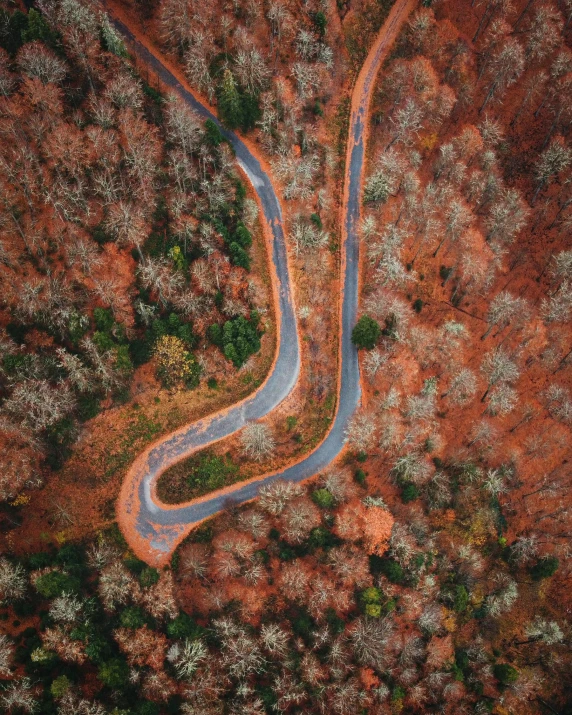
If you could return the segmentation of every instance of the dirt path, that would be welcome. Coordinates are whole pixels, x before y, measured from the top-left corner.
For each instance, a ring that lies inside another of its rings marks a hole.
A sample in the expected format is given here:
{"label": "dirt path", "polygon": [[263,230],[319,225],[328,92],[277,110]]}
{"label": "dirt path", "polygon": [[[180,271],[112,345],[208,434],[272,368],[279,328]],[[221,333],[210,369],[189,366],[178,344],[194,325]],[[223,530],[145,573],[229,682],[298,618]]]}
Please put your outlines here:
{"label": "dirt path", "polygon": [[[306,458],[280,471],[234,485],[183,505],[165,505],[158,500],[155,490],[157,479],[166,469],[196,451],[237,431],[250,421],[262,418],[285,398],[297,382],[300,366],[299,341],[279,202],[269,177],[251,147],[231,132],[223,131],[235,149],[238,163],[249,178],[260,200],[268,227],[272,235],[271,261],[276,289],[278,328],[278,347],[275,362],[264,384],[251,396],[231,408],[183,428],[151,445],[133,464],[124,481],[117,505],[118,521],[129,544],[140,558],[153,565],[165,565],[178,544],[197,524],[222,510],[230,503],[242,503],[255,498],[261,485],[280,479],[301,482],[327,467],[344,449],[346,427],[361,398],[358,354],[351,342],[351,332],[357,318],[360,268],[358,228],[370,98],[375,75],[404,22],[416,4],[416,0],[397,0],[381,30],[361,70],[353,92],[342,209],[343,234],[341,276],[343,285],[340,303],[340,354],[337,410],[331,429],[321,444]],[[136,37],[114,9],[115,25],[125,38],[132,51],[157,74],[162,83],[176,92],[203,117],[216,120],[211,111],[204,106],[144,38]]]}

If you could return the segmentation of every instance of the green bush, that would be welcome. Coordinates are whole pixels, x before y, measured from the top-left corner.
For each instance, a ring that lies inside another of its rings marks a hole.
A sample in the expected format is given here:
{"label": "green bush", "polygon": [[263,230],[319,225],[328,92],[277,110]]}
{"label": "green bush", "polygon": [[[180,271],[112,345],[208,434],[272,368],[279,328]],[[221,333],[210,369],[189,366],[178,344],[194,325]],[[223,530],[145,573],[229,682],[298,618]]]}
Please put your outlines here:
{"label": "green bush", "polygon": [[234,241],[240,245],[244,249],[248,249],[252,244],[252,237],[250,232],[246,226],[242,222],[238,222],[237,226],[234,232]]}
{"label": "green bush", "polygon": [[148,587],[158,583],[160,576],[158,570],[152,567],[145,567],[139,575],[139,581],[142,587]]}
{"label": "green bush", "polygon": [[216,455],[205,454],[200,456],[192,468],[188,478],[190,486],[198,486],[205,487],[212,491],[223,486],[230,480],[234,480],[238,474],[238,466],[229,458],[225,456],[221,457]]}
{"label": "green bush", "polygon": [[361,601],[365,604],[381,604],[383,595],[382,592],[379,588],[373,586],[364,590],[360,593],[360,597]]}
{"label": "green bush", "polygon": [[455,589],[453,607],[454,610],[459,613],[463,613],[469,605],[469,593],[464,585],[457,585]]}
{"label": "green bush", "polygon": [[227,359],[231,360],[236,367],[241,367],[251,355],[260,350],[259,316],[254,310],[249,319],[240,316],[232,320],[226,321],[223,325],[217,324],[211,325],[208,330],[208,336],[212,343],[219,347]]}
{"label": "green bush", "polygon": [[317,228],[321,230],[323,227],[322,221],[320,216],[316,213],[312,213],[310,217],[310,220],[315,224]]}
{"label": "green bush", "polygon": [[50,691],[54,700],[57,700],[64,696],[71,687],[71,683],[69,679],[66,675],[61,675],[55,679],[52,683],[50,687]]}
{"label": "green bush", "polygon": [[493,669],[494,677],[503,685],[508,685],[513,683],[517,681],[519,674],[515,668],[508,664],[496,664]]}
{"label": "green bush", "polygon": [[369,557],[370,565],[370,570],[373,575],[380,574],[384,574],[391,583],[402,584],[405,578],[405,572],[398,562],[386,558],[382,558],[374,554]]}
{"label": "green bush", "polygon": [[35,588],[44,598],[51,599],[58,597],[67,592],[78,592],[80,589],[80,583],[78,579],[60,571],[52,571],[39,577],[35,583]]}
{"label": "green bush", "polygon": [[124,609],[120,616],[120,622],[122,627],[133,629],[141,628],[145,624],[147,619],[144,611],[139,607],[135,606],[131,606]]}
{"label": "green bush", "polygon": [[178,616],[167,625],[167,633],[170,638],[177,639],[183,639],[187,638],[192,639],[196,639],[200,638],[204,631],[192,618],[182,611],[179,616]]}
{"label": "green bush", "polygon": [[147,569],[147,564],[143,561],[137,557],[132,555],[128,555],[123,561],[124,565],[133,573],[139,576],[146,567]]}
{"label": "green bush", "polygon": [[98,673],[98,677],[107,687],[118,690],[125,688],[129,681],[129,668],[125,660],[118,658],[113,658],[100,666]]}
{"label": "green bush", "polygon": [[230,243],[229,249],[229,253],[231,260],[233,264],[244,269],[249,272],[250,268],[250,258],[246,250],[235,241]]}
{"label": "green bush", "polygon": [[330,509],[335,505],[335,500],[331,492],[324,488],[313,491],[311,496],[313,501],[320,507],[326,509]]}
{"label": "green bush", "polygon": [[225,140],[223,135],[220,129],[216,123],[212,119],[207,119],[204,124],[205,128],[205,139],[208,144],[214,147],[218,146]]}
{"label": "green bush", "polygon": [[408,503],[418,498],[420,493],[417,486],[411,482],[404,482],[401,486],[401,499],[403,503]]}
{"label": "green bush", "polygon": [[85,648],[85,653],[92,662],[98,665],[103,664],[109,659],[112,653],[110,645],[102,635],[99,634],[95,635],[90,635],[88,642]]}
{"label": "green bush", "polygon": [[115,321],[114,320],[112,310],[98,307],[94,309],[93,314],[95,324],[97,331],[107,333],[111,332]]}
{"label": "green bush", "polygon": [[379,325],[375,320],[364,314],[356,324],[352,332],[352,343],[359,349],[370,349],[374,348],[381,334],[381,329]]}
{"label": "green bush", "polygon": [[531,567],[530,572],[534,581],[539,581],[552,576],[558,568],[559,562],[556,557],[543,557],[537,561],[537,563]]}

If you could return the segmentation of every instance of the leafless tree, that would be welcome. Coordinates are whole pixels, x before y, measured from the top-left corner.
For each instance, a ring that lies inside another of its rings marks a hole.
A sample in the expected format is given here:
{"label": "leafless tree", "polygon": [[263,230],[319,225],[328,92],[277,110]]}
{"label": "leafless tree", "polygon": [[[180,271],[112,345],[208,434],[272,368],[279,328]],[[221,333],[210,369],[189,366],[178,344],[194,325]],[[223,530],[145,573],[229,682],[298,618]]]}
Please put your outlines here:
{"label": "leafless tree", "polygon": [[21,564],[13,563],[3,556],[0,560],[0,603],[8,604],[23,597],[26,591],[27,581],[25,572]]}
{"label": "leafless tree", "polygon": [[539,71],[527,77],[524,82],[524,95],[518,110],[511,121],[511,126],[514,126],[524,111],[535,101],[544,94],[549,75],[543,70],[539,70]]}
{"label": "leafless tree", "polygon": [[539,616],[535,616],[534,620],[525,625],[525,633],[530,642],[541,642],[546,645],[551,646],[561,643],[564,639],[564,634],[556,621],[549,621]]}
{"label": "leafless tree", "polygon": [[562,36],[561,34],[563,25],[561,14],[549,5],[541,6],[536,9],[526,30],[525,55],[527,62],[532,63],[536,63],[540,62],[550,55],[562,42]]}
{"label": "leafless tree", "polygon": [[261,628],[261,640],[265,649],[273,656],[282,658],[287,654],[288,648],[289,634],[276,624],[271,623],[269,624],[263,624]]}
{"label": "leafless tree", "polygon": [[55,424],[73,410],[75,403],[73,395],[68,386],[64,384],[54,388],[45,380],[29,380],[16,385],[9,399],[5,401],[4,408],[10,413],[21,420],[23,424],[35,432],[40,432]]}
{"label": "leafless tree", "polygon": [[44,44],[38,41],[27,43],[19,50],[16,61],[20,69],[31,78],[39,79],[44,84],[52,83],[57,84],[63,80],[67,72],[66,64],[61,60]]}
{"label": "leafless tree", "polygon": [[491,389],[489,396],[489,401],[486,410],[488,414],[495,415],[499,415],[503,416],[512,412],[518,403],[518,393],[513,388],[506,384],[501,384]]}
{"label": "leafless tree", "polygon": [[464,405],[471,401],[477,390],[477,381],[474,372],[468,368],[461,368],[453,375],[447,391],[440,396],[447,397],[455,404]]}
{"label": "leafless tree", "polygon": [[491,100],[506,91],[520,76],[524,69],[524,52],[518,41],[514,38],[509,38],[491,57],[487,70],[488,84],[486,95],[479,109],[479,113],[483,111]]}
{"label": "leafless tree", "polygon": [[375,440],[376,430],[375,422],[373,415],[357,412],[350,420],[345,434],[346,438],[352,447],[359,451],[367,451],[372,445]]}
{"label": "leafless tree", "polygon": [[568,423],[572,422],[572,399],[569,390],[565,387],[555,384],[551,384],[547,389],[543,395],[548,411],[552,417],[564,423]]}
{"label": "leafless tree", "polygon": [[51,603],[49,612],[52,619],[57,622],[68,623],[74,623],[78,621],[81,616],[83,604],[77,597],[72,594],[68,594],[64,593],[54,599]]}
{"label": "leafless tree", "polygon": [[98,590],[105,606],[108,610],[114,610],[117,605],[125,604],[128,600],[132,593],[137,593],[138,591],[136,582],[120,561],[114,561],[103,569],[100,574]]}
{"label": "leafless tree", "polygon": [[388,646],[394,632],[394,625],[389,616],[382,619],[370,619],[362,616],[354,622],[350,635],[352,646],[357,659],[365,665],[379,669],[383,669],[387,664],[389,657]]}
{"label": "leafless tree", "polygon": [[539,193],[559,174],[567,169],[570,165],[572,161],[572,151],[566,146],[562,137],[556,137],[551,142],[547,149],[542,153],[535,166],[535,176],[537,187],[530,204],[534,205]]}
{"label": "leafless tree", "polygon": [[0,703],[5,708],[5,712],[10,713],[23,712],[28,713],[32,713],[36,710],[38,703],[36,696],[36,692],[29,677],[12,681],[0,695]]}
{"label": "leafless tree", "polygon": [[281,514],[280,520],[286,540],[291,543],[298,544],[303,542],[310,534],[313,529],[319,526],[321,521],[320,514],[316,506],[306,498],[300,498],[289,502]]}
{"label": "leafless tree", "polygon": [[481,340],[486,339],[492,330],[496,327],[499,335],[515,318],[525,321],[529,311],[526,301],[520,297],[514,297],[507,291],[500,291],[491,302],[486,318],[488,327],[484,334],[481,336]]}
{"label": "leafless tree", "polygon": [[261,507],[270,514],[275,516],[280,514],[291,500],[296,498],[302,495],[303,491],[300,485],[292,482],[286,482],[282,480],[278,480],[266,485],[262,486],[259,491],[259,502]]}
{"label": "leafless tree", "polygon": [[255,47],[251,47],[246,50],[240,50],[237,54],[234,68],[237,76],[242,85],[252,94],[259,92],[265,89],[267,85],[270,73],[262,56]]}
{"label": "leafless tree", "polygon": [[0,637],[0,675],[7,676],[11,676],[12,666],[12,662],[14,647],[8,636],[1,634]]}
{"label": "leafless tree", "polygon": [[190,680],[193,675],[203,661],[207,658],[208,654],[207,648],[201,640],[190,640],[186,639],[182,644],[176,644],[171,647],[167,657],[169,661],[173,663],[179,679]]}
{"label": "leafless tree", "polygon": [[261,423],[251,423],[243,429],[241,436],[241,440],[244,453],[249,457],[257,461],[261,461],[268,457],[275,449],[275,439],[269,426]]}
{"label": "leafless tree", "polygon": [[197,149],[202,137],[203,132],[200,119],[196,113],[191,109],[176,95],[170,95],[166,110],[167,136],[187,154],[192,155]]}
{"label": "leafless tree", "polygon": [[519,378],[520,372],[516,363],[504,348],[498,347],[485,354],[483,361],[481,365],[481,370],[487,379],[487,388],[480,402],[484,402],[491,388],[496,385],[514,382]]}
{"label": "leafless tree", "polygon": [[481,31],[493,20],[499,18],[503,18],[512,12],[513,6],[511,0],[480,0],[478,4],[480,5],[484,5],[484,10],[472,41],[475,42]]}

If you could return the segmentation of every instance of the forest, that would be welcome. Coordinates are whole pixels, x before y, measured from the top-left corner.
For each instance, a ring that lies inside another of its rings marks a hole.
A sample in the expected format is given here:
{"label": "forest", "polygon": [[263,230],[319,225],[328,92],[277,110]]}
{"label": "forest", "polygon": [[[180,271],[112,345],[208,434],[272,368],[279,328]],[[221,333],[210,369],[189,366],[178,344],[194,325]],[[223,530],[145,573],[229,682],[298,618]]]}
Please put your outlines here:
{"label": "forest", "polygon": [[[572,0],[212,0],[40,0],[32,5],[0,1],[0,709],[12,715],[263,715],[267,713],[572,715],[571,539],[572,315]],[[266,415],[163,470],[152,497],[169,506],[226,493],[223,510],[191,529],[163,565],[151,564],[117,518],[122,485],[136,457],[168,434],[257,395],[272,371],[281,332],[269,230],[256,184],[237,158],[228,131],[236,131],[260,162],[280,197],[301,352],[300,376],[287,399]],[[344,292],[345,201],[353,94],[361,90],[360,70],[396,16],[400,22],[372,86],[366,124],[359,224],[359,308],[350,338],[359,358],[361,397],[335,461],[308,480],[264,482],[253,501],[232,501],[236,486],[303,460],[327,438],[339,410],[342,350],[339,302]],[[204,120],[146,64],[118,29],[117,18],[221,121]]]}

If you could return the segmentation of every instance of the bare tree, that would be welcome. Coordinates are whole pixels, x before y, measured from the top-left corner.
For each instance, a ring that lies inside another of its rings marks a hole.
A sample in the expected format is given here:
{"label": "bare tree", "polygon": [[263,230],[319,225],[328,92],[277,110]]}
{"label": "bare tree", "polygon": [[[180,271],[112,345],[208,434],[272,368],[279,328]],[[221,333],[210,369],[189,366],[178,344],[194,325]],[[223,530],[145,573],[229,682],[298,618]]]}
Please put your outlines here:
{"label": "bare tree", "polygon": [[381,619],[370,619],[362,617],[354,622],[350,637],[353,650],[358,660],[365,665],[379,669],[383,669],[386,665],[390,656],[388,647],[394,631],[393,621],[388,617]]}
{"label": "bare tree", "polygon": [[483,111],[489,102],[499,94],[505,93],[506,89],[516,82],[524,70],[524,52],[521,46],[515,38],[509,38],[504,45],[492,55],[487,69],[488,83],[487,91],[484,99],[479,109],[479,113]]}
{"label": "bare tree", "polygon": [[23,597],[25,593],[27,584],[27,580],[25,572],[21,564],[13,563],[3,556],[0,560],[0,603],[4,604],[8,604]]}
{"label": "bare tree", "polygon": [[502,18],[509,14],[514,9],[511,0],[480,0],[478,4],[486,6],[485,7],[473,39],[474,43],[481,31],[493,20],[498,18]]}
{"label": "bare tree", "polygon": [[0,675],[6,676],[10,676],[12,671],[13,645],[8,636],[1,634],[0,637]]}
{"label": "bare tree", "polygon": [[562,30],[563,24],[561,14],[548,5],[537,8],[534,12],[526,32],[525,51],[526,60],[530,63],[537,63],[542,61],[554,51],[562,42]]}
{"label": "bare tree", "polygon": [[190,680],[201,663],[207,658],[208,654],[207,648],[201,640],[190,640],[186,639],[182,644],[177,643],[172,646],[167,655],[167,659],[174,665],[178,679]]}
{"label": "bare tree", "polygon": [[484,402],[492,387],[499,384],[514,382],[519,378],[520,372],[516,363],[504,348],[498,347],[486,353],[481,364],[481,370],[487,379],[487,388],[480,401]]}
{"label": "bare tree", "polygon": [[275,449],[275,439],[269,426],[261,423],[251,423],[242,430],[241,439],[244,453],[249,457],[257,461],[261,461],[268,457]]}
{"label": "bare tree", "polygon": [[71,412],[75,405],[74,397],[69,387],[64,384],[57,387],[52,386],[45,380],[28,380],[17,385],[13,391],[9,399],[5,401],[4,408],[10,413],[22,420],[23,424],[35,432],[40,432],[56,423]]}
{"label": "bare tree", "polygon": [[0,695],[0,703],[5,708],[5,712],[10,713],[23,712],[28,713],[32,713],[37,709],[38,703],[36,696],[36,691],[29,678],[23,678],[21,679],[12,681]]}
{"label": "bare tree", "polygon": [[562,137],[556,137],[551,142],[547,149],[542,153],[535,166],[535,176],[537,187],[531,201],[531,206],[535,203],[539,193],[561,172],[567,169],[570,165],[572,161],[572,151],[566,146]]}
{"label": "bare tree", "polygon": [[486,339],[490,333],[495,327],[499,329],[497,334],[500,334],[504,328],[508,326],[513,319],[520,318],[524,321],[528,313],[526,301],[522,298],[513,296],[507,291],[500,291],[491,302],[486,318],[488,327],[484,334],[481,336],[481,340]]}
{"label": "bare tree", "polygon": [[477,381],[474,372],[468,368],[461,368],[452,377],[448,390],[441,395],[441,397],[448,397],[455,404],[464,405],[471,401],[477,390]]}
{"label": "bare tree", "polygon": [[367,451],[372,445],[375,439],[376,431],[375,421],[373,415],[357,412],[350,420],[345,434],[346,438],[352,447],[359,451]]}
{"label": "bare tree", "polygon": [[52,83],[57,84],[63,80],[67,72],[66,64],[61,60],[44,44],[38,41],[26,43],[20,50],[17,56],[17,63],[20,69],[31,78],[39,79],[44,84]]}
{"label": "bare tree", "polygon": [[524,82],[524,94],[519,108],[511,121],[511,126],[514,126],[523,112],[536,100],[545,93],[548,75],[544,70],[539,70],[539,71],[527,77]]}

